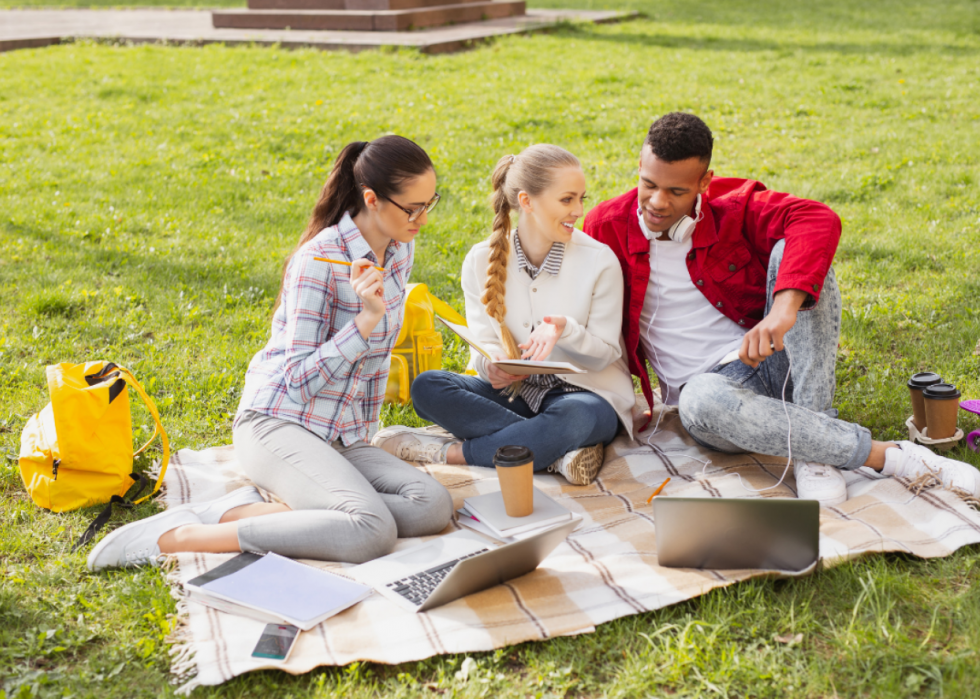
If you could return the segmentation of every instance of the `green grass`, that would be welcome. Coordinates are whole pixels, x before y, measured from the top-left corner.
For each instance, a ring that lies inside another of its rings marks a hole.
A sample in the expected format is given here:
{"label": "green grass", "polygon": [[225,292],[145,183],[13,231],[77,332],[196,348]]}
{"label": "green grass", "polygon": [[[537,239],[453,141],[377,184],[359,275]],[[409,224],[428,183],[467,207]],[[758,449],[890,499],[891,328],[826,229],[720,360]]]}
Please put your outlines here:
{"label": "green grass", "polygon": [[[900,438],[908,407],[905,379],[916,370],[935,369],[972,397],[980,397],[980,200],[976,155],[980,149],[980,2],[734,2],[697,0],[643,4],[652,19],[504,40],[465,54],[429,57],[406,51],[349,54],[267,49],[120,47],[84,43],[0,55],[0,590],[0,680],[7,696],[152,697],[170,694],[166,637],[173,624],[174,603],[156,570],[87,574],[83,555],[68,552],[95,510],[53,516],[26,499],[15,461],[25,419],[45,404],[44,366],[104,357],[130,366],[155,398],[176,447],[227,444],[246,364],[265,340],[282,261],[295,242],[334,156],[347,141],[395,131],[422,142],[437,164],[443,201],[420,239],[414,279],[459,306],[459,265],[468,247],[488,233],[488,173],[498,157],[539,141],[571,148],[585,164],[593,203],[632,187],[638,147],[652,117],[676,109],[696,111],[717,133],[715,173],[760,178],[771,187],[829,201],[844,219],[844,235],[835,264],[846,302],[836,401],[843,417],[868,425],[877,438]],[[678,606],[602,625],[595,634],[477,654],[464,682],[461,655],[392,667],[361,663],[293,678],[273,671],[249,675],[197,695],[228,697],[505,696],[976,697],[980,661],[980,549],[971,546],[941,561],[882,556],[847,564],[805,580],[745,583]],[[415,420],[410,408],[387,412],[388,420]],[[961,449],[954,455],[980,465],[980,457]],[[976,430],[980,421],[964,415],[960,427]],[[459,347],[450,352],[450,366],[459,367]],[[129,517],[153,513],[150,503]]]}

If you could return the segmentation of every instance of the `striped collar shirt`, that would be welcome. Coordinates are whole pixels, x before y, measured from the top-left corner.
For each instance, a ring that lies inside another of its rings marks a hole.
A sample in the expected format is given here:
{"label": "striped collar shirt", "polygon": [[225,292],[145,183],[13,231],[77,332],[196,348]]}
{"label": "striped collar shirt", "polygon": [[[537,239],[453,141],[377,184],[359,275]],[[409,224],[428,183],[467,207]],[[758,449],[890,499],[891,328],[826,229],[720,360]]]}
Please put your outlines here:
{"label": "striped collar shirt", "polygon": [[350,268],[313,259],[318,256],[350,262],[363,257],[381,265],[348,213],[337,225],[326,228],[293,255],[284,278],[282,300],[273,317],[271,335],[266,346],[253,357],[247,370],[244,389],[237,416],[250,410],[296,423],[329,442],[340,439],[344,445],[368,440],[376,430],[390,364],[390,355],[402,324],[407,281],[412,268],[414,243],[389,242],[383,263],[386,312],[366,341],[353,322],[363,305],[350,284]]}
{"label": "striped collar shirt", "polygon": [[560,242],[554,242],[544,261],[540,267],[534,266],[527,258],[521,246],[519,237],[516,228],[513,235],[514,247],[519,269],[525,272],[534,280],[542,271],[546,271],[553,276],[557,276],[560,270],[561,264],[563,259],[565,244]]}
{"label": "striped collar shirt", "polygon": [[[539,413],[545,397],[552,389],[559,389],[566,393],[584,390],[566,382],[557,375],[539,374],[533,374],[524,378],[521,383],[520,395],[534,413]],[[513,235],[513,242],[519,270],[528,274],[532,279],[536,279],[541,272],[547,272],[551,275],[557,277],[559,273],[565,249],[565,244],[560,242],[554,242],[541,266],[537,267],[530,263],[522,249],[516,229]]]}

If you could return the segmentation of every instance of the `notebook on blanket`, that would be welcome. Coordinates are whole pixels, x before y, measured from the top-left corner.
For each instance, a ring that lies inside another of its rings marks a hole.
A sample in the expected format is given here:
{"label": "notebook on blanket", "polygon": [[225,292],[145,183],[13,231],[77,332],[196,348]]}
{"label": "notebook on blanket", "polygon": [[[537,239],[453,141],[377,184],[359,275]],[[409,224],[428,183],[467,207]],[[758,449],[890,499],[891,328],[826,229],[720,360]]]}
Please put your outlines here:
{"label": "notebook on blanket", "polygon": [[219,610],[250,617],[266,622],[290,624],[304,630],[308,630],[328,618],[361,601],[371,593],[371,588],[335,574],[303,564],[273,553],[263,556],[252,553],[244,553],[187,582],[185,587],[192,598]]}

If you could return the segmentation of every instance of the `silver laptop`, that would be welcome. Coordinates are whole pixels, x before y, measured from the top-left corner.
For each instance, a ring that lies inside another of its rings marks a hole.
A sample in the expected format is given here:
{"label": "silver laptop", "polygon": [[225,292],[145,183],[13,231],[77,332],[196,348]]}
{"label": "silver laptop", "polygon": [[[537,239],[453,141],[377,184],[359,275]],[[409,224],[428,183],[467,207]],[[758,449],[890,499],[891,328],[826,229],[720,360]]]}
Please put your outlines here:
{"label": "silver laptop", "polygon": [[578,526],[583,518],[577,517],[517,541],[502,544],[469,530],[462,530],[352,568],[348,572],[363,583],[370,585],[381,595],[410,611],[419,612],[428,610],[531,572]]}
{"label": "silver laptop", "polygon": [[796,572],[809,568],[816,562],[819,554],[819,502],[811,500],[766,498],[750,499],[729,499],[657,497],[653,502],[659,564],[668,567],[715,569],[760,569]]}

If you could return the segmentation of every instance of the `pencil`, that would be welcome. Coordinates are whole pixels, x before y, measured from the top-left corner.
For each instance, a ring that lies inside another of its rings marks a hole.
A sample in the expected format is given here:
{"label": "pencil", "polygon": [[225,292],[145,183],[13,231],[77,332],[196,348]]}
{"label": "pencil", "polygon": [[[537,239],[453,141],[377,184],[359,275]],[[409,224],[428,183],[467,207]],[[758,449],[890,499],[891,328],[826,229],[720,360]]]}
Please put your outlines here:
{"label": "pencil", "polygon": [[653,498],[660,494],[660,493],[669,482],[672,479],[668,477],[651,495],[646,502],[649,504],[651,503]]}
{"label": "pencil", "polygon": [[[321,257],[314,257],[314,260],[321,261],[348,266],[352,266],[351,262],[341,260],[337,260]],[[383,272],[385,271],[383,267],[372,265],[373,268],[379,271]]]}

